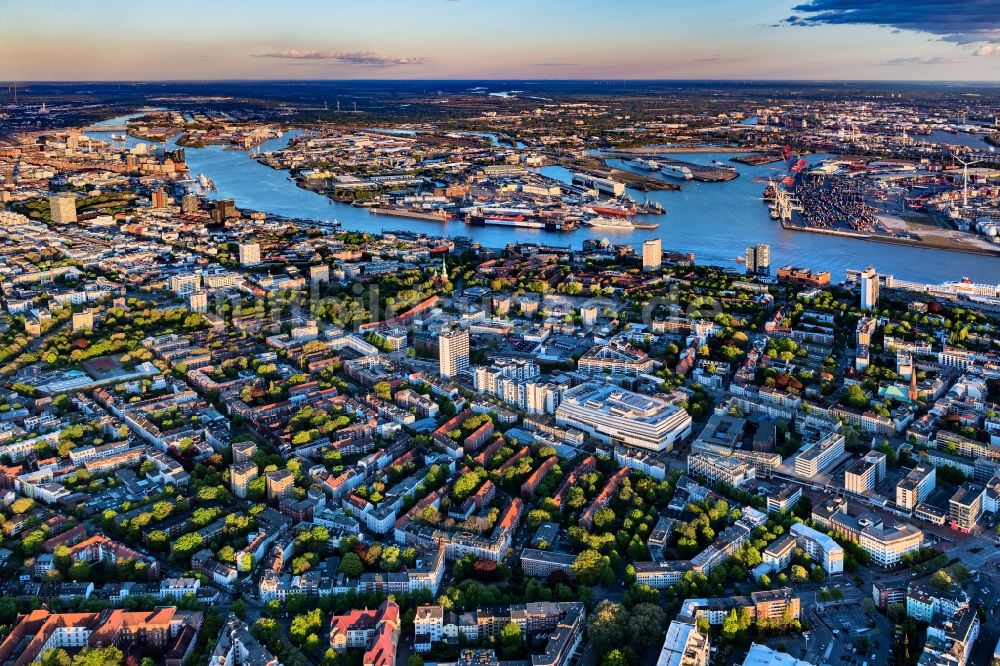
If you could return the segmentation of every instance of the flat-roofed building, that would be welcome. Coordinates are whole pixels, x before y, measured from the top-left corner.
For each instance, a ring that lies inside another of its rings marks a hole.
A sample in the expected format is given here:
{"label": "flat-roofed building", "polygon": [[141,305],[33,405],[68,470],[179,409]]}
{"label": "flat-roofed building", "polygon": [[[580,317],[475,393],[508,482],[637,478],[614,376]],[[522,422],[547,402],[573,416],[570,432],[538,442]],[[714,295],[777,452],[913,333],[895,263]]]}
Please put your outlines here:
{"label": "flat-roofed building", "polygon": [[592,382],[588,382],[567,390],[555,414],[557,424],[576,428],[606,443],[621,444],[656,451],[671,450],[675,444],[689,436],[691,431],[691,417],[682,407],[658,398],[632,392],[613,385]]}
{"label": "flat-roofed building", "polygon": [[698,630],[693,619],[680,617],[671,622],[666,633],[664,643],[655,666],[707,666],[711,653],[709,638]]}
{"label": "flat-roofed building", "polygon": [[970,482],[966,482],[959,486],[956,491],[949,500],[949,523],[952,528],[965,532],[969,532],[974,528],[982,513],[983,499],[985,491],[984,486]]}
{"label": "flat-roofed building", "polygon": [[797,544],[816,561],[820,563],[826,573],[831,575],[843,572],[844,564],[844,549],[831,537],[801,523],[793,523],[790,529],[790,533],[795,539]]}
{"label": "flat-roofed building", "polygon": [[932,493],[936,486],[936,468],[931,465],[922,463],[917,465],[902,479],[897,483],[895,504],[903,509],[910,510],[914,509],[918,503],[923,502]]}

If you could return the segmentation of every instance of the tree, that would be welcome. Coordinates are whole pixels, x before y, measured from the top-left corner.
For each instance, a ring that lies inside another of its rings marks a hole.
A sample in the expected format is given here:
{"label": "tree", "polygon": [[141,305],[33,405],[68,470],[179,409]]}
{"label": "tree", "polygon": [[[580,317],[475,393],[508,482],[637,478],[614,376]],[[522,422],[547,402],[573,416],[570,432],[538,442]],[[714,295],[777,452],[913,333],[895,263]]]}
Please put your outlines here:
{"label": "tree", "polygon": [[641,603],[634,607],[628,622],[627,631],[631,646],[640,654],[657,642],[662,634],[666,618],[664,611],[659,605],[652,603]]}
{"label": "tree", "polygon": [[80,560],[71,565],[68,571],[69,578],[74,582],[87,581],[91,580],[91,568],[89,563],[84,560]]}
{"label": "tree", "polygon": [[621,604],[604,599],[597,605],[588,621],[588,633],[595,646],[598,654],[605,654],[616,646],[620,646],[624,638],[628,614]]}
{"label": "tree", "polygon": [[122,651],[115,647],[95,648],[84,647],[82,651],[72,658],[72,666],[120,666],[124,657]]}
{"label": "tree", "polygon": [[513,622],[508,622],[501,630],[499,638],[499,643],[500,653],[504,659],[514,659],[520,656],[524,648],[524,641],[520,626]]}
{"label": "tree", "polygon": [[809,579],[809,575],[805,568],[799,565],[793,565],[791,569],[791,580],[796,583],[804,583]]}
{"label": "tree", "polygon": [[71,666],[71,659],[66,651],[62,649],[47,649],[42,655],[38,663],[42,666]]}
{"label": "tree", "polygon": [[816,583],[820,583],[824,581],[826,577],[824,570],[820,566],[815,566],[810,573],[810,579]]}
{"label": "tree", "polygon": [[424,659],[420,655],[416,654],[411,654],[408,659],[407,666],[424,666]]}
{"label": "tree", "polygon": [[576,558],[571,566],[572,571],[575,577],[581,584],[589,586],[597,584],[600,580],[605,569],[610,569],[604,556],[596,550],[588,549],[581,552]]}
{"label": "tree", "polygon": [[28,511],[35,506],[35,501],[30,498],[22,497],[15,500],[11,505],[12,512],[19,515]]}
{"label": "tree", "polygon": [[740,631],[739,620],[735,607],[726,616],[723,621],[721,633],[726,640],[732,641]]}
{"label": "tree", "polygon": [[629,666],[629,663],[622,651],[616,648],[605,655],[601,662],[601,666]]}
{"label": "tree", "polygon": [[364,565],[359,556],[353,552],[349,552],[343,557],[339,566],[339,571],[344,574],[349,578],[354,579],[359,578],[364,571]]}

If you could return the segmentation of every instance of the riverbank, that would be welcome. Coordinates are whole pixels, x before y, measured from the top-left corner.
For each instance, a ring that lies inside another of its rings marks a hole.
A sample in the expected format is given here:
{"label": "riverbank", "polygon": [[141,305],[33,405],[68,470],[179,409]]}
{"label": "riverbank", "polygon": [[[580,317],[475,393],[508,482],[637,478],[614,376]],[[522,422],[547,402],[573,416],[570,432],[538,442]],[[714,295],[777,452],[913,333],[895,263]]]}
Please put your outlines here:
{"label": "riverbank", "polygon": [[929,250],[941,250],[993,257],[1000,257],[1000,246],[996,249],[985,247],[972,247],[968,245],[963,245],[961,240],[955,239],[950,242],[946,239],[938,238],[927,238],[911,239],[871,234],[861,234],[838,230],[812,228],[803,226],[782,219],[781,225],[785,230],[803,232],[847,238]]}

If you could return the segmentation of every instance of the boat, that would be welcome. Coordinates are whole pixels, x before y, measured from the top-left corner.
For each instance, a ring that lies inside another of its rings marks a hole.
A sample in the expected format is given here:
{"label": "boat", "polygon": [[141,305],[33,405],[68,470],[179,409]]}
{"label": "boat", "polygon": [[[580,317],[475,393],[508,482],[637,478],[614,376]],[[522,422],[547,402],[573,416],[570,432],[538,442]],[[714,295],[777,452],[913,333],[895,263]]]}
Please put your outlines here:
{"label": "boat", "polygon": [[662,166],[660,170],[661,173],[669,177],[685,180],[690,180],[694,178],[690,168],[680,165],[674,165],[668,164]]}
{"label": "boat", "polygon": [[475,225],[504,226],[525,228],[546,229],[546,223],[538,220],[530,220],[521,215],[478,214],[472,214],[466,217],[466,221],[470,224]]}
{"label": "boat", "polygon": [[660,169],[660,165],[656,161],[643,159],[644,158],[635,158],[628,161],[627,164],[635,168],[650,171],[655,171]]}
{"label": "boat", "polygon": [[590,227],[619,230],[623,231],[635,229],[634,224],[626,219],[614,217],[596,216],[584,220],[583,224]]}
{"label": "boat", "polygon": [[725,162],[718,160],[712,160],[711,163],[714,166],[721,169],[729,171],[736,171],[736,167],[734,165],[725,163]]}
{"label": "boat", "polygon": [[780,219],[780,214],[776,206],[769,206],[769,214],[772,219],[776,220]]}
{"label": "boat", "polygon": [[640,222],[636,221],[631,223],[635,229],[648,230],[654,230],[659,228],[659,223],[644,222]]}
{"label": "boat", "polygon": [[622,218],[636,216],[636,211],[634,208],[625,206],[605,204],[607,205],[592,205],[587,208],[595,214]]}
{"label": "boat", "polygon": [[773,183],[765,187],[763,191],[762,197],[765,201],[769,201],[775,199],[776,187]]}

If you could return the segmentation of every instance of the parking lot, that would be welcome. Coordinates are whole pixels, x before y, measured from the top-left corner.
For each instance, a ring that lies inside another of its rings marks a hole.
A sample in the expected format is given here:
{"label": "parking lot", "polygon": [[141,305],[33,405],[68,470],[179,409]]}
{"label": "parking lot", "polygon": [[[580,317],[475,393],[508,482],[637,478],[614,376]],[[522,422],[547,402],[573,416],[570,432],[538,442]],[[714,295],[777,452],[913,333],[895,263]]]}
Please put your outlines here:
{"label": "parking lot", "polygon": [[821,663],[831,666],[884,666],[888,663],[892,623],[876,612],[868,613],[857,603],[835,603],[816,608],[815,616],[829,632],[831,636],[829,644],[815,646],[821,658]]}

